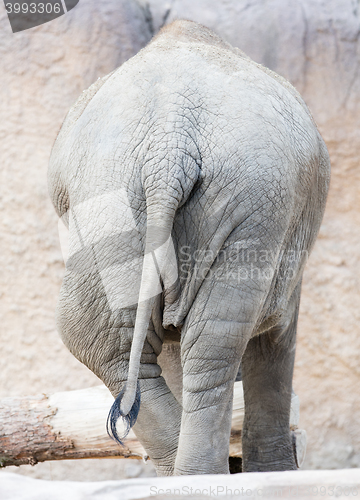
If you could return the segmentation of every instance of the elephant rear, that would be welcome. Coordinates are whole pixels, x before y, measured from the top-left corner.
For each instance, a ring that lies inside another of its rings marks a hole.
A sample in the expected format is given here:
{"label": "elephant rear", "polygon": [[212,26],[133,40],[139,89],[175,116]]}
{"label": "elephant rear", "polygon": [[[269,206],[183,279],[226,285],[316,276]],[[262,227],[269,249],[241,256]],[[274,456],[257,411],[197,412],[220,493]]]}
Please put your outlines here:
{"label": "elephant rear", "polygon": [[[53,150],[49,173],[50,189],[54,205],[69,228],[71,250],[58,309],[58,328],[68,348],[103,380],[116,398],[109,421],[113,435],[121,440],[115,423],[122,416],[134,429],[161,474],[215,473],[226,472],[230,428],[233,384],[242,358],[246,410],[243,437],[245,470],[283,470],[296,467],[288,428],[297,317],[303,268],[319,228],[324,209],[329,180],[329,161],[326,148],[302,99],[287,81],[258,65],[203,26],[180,20],[161,32],[145,49],[87,92],[66,119]],[[183,371],[183,397],[180,405],[161,376],[157,358],[169,329],[181,332],[180,348]]]}

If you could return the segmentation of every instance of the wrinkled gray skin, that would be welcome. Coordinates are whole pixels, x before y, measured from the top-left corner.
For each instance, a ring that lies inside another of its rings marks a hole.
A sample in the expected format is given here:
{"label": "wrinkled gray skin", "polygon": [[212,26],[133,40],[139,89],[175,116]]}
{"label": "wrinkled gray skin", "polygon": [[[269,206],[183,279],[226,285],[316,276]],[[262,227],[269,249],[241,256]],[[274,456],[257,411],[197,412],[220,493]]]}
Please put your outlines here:
{"label": "wrinkled gray skin", "polygon": [[[125,415],[134,402],[137,379],[140,383],[141,405],[134,431],[152,459],[159,475],[207,473],[227,473],[233,386],[241,359],[246,411],[243,432],[243,467],[245,471],[287,470],[296,468],[289,430],[289,414],[301,278],[307,255],[315,240],[323,214],[329,179],[329,161],[327,150],[301,97],[287,81],[250,60],[245,54],[220,40],[214,33],[195,23],[179,20],[163,30],[146,48],[110,75],[98,81],[84,93],[67,116],[53,148],[48,175],[53,204],[69,229],[70,252],[58,306],[57,321],[62,339],[72,353],[102,379],[115,397],[128,381],[120,408]],[[158,360],[163,345],[180,340],[180,349],[169,349],[161,355],[181,353],[183,395],[173,393],[162,376]]]}

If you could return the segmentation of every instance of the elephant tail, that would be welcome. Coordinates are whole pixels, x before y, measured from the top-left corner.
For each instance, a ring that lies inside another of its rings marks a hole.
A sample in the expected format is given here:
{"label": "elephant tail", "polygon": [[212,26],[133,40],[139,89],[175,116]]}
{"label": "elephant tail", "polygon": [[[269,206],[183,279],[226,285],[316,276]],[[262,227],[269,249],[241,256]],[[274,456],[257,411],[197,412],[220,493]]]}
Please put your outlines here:
{"label": "elephant tail", "polygon": [[[136,421],[140,407],[140,389],[138,379],[140,364],[140,360],[150,321],[156,297],[160,292],[177,280],[177,262],[171,236],[175,212],[175,210],[162,210],[153,215],[148,211],[145,249],[138,304],[133,337],[130,354],[128,374],[125,386],[115,400],[108,417],[107,424],[108,434],[120,444]],[[119,418],[122,418],[125,428],[121,437],[116,430],[116,424]]]}

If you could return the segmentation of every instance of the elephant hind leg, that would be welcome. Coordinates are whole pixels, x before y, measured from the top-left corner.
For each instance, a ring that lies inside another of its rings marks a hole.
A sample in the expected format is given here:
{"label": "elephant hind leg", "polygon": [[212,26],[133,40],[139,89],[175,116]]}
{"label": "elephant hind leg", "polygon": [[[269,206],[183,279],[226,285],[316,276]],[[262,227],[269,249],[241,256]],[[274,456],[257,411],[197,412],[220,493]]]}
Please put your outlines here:
{"label": "elephant hind leg", "polygon": [[289,426],[292,386],[292,381],[295,352],[296,329],[300,296],[300,284],[295,291],[290,301],[288,310],[291,319],[286,326],[282,328],[276,327],[251,339],[248,344],[242,359],[242,375],[245,405],[245,415],[242,434],[243,456],[243,472],[295,470],[296,466]]}
{"label": "elephant hind leg", "polygon": [[178,450],[175,465],[175,474],[225,474],[230,472],[228,463],[232,413],[233,390],[241,359],[247,344],[254,331],[263,292],[260,288],[239,291],[239,284],[221,280],[213,273],[208,279],[204,280],[182,328],[181,339],[181,356],[183,371],[182,416]]}
{"label": "elephant hind leg", "polygon": [[[196,474],[229,474],[228,460],[232,413],[233,389],[241,357],[241,350],[245,349],[246,343],[245,337],[251,335],[247,324],[242,324],[234,321],[210,320],[189,324],[185,333],[185,338],[191,338],[190,342],[183,341],[182,346],[183,378],[183,407],[178,452],[175,464],[175,475]],[[239,343],[239,337],[243,339]]]}
{"label": "elephant hind leg", "polygon": [[[169,476],[173,474],[181,423],[181,406],[168,386],[163,376],[160,376],[161,368],[159,364],[159,356],[161,349],[161,341],[151,326],[148,331],[148,336],[144,346],[141,358],[138,386],[141,401],[138,416],[133,428],[136,435],[148,454],[154,466],[158,476]],[[115,397],[123,387],[126,379],[126,370],[122,380],[112,391]]]}
{"label": "elephant hind leg", "polygon": [[139,440],[146,450],[154,465],[158,476],[169,476],[173,475],[174,469],[174,465],[177,452],[181,418],[181,407],[168,387],[163,377],[159,377],[139,380],[141,395],[141,402],[140,411],[136,423],[133,428],[135,433]]}
{"label": "elephant hind leg", "polygon": [[158,334],[152,323],[147,332],[147,337],[142,353],[140,367],[140,376],[138,380],[141,397],[140,410],[135,424],[133,428],[136,435],[144,447],[155,467],[158,476],[169,476],[173,474],[181,423],[181,406],[168,386],[164,377],[159,375],[161,371],[160,359],[166,358],[166,349],[161,357],[163,347],[162,340],[162,334]]}

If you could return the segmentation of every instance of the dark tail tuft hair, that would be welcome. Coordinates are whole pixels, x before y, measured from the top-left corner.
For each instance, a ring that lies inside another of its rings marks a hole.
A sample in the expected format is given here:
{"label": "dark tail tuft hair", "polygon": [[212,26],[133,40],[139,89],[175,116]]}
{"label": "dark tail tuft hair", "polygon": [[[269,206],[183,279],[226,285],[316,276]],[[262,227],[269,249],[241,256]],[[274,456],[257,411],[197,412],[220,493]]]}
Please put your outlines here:
{"label": "dark tail tuft hair", "polygon": [[[137,383],[136,397],[133,405],[130,411],[127,415],[123,415],[120,410],[120,404],[126,388],[126,384],[124,387],[116,398],[110,410],[107,420],[106,427],[108,435],[117,442],[122,445],[124,440],[135,423],[139,412],[141,399],[139,380]],[[117,422],[119,418],[122,418],[125,428],[123,435],[119,436],[116,427]]]}

